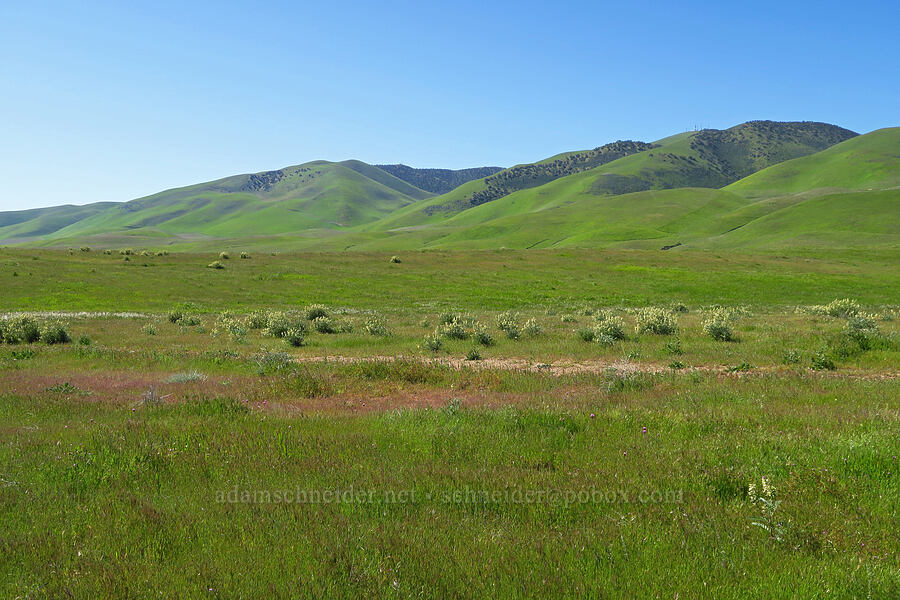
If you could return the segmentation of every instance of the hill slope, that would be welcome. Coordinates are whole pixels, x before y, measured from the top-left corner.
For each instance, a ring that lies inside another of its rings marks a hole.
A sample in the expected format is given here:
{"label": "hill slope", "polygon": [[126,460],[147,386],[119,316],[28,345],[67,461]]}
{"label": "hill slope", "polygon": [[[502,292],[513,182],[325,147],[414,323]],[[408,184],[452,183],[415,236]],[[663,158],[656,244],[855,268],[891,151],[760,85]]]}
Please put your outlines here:
{"label": "hill slope", "polygon": [[437,194],[441,194],[449,192],[463,184],[473,180],[487,177],[504,169],[500,167],[481,167],[458,170],[440,169],[423,169],[410,167],[402,164],[393,164],[391,165],[375,165],[375,166],[408,183],[420,189]]}
{"label": "hill slope", "polygon": [[788,194],[844,190],[886,189],[900,186],[900,127],[882,129],[850,139],[813,155],[788,161],[769,167],[730,185],[727,189],[743,196],[753,198],[769,197]]}
{"label": "hill slope", "polygon": [[331,162],[317,161],[278,170],[234,176],[210,182],[169,190],[125,203],[106,203],[63,212],[59,210],[33,215],[19,213],[11,217],[0,217],[0,239],[39,235],[46,240],[98,236],[156,240],[168,236],[198,235],[216,237],[265,235],[320,228],[333,229],[347,228],[375,220],[399,208],[432,195],[377,168],[358,161]]}
{"label": "hill slope", "polygon": [[[563,203],[585,195],[597,197],[642,191],[691,187],[720,188],[765,167],[793,158],[809,155],[856,136],[854,132],[829,124],[810,122],[790,122],[752,121],[724,130],[707,130],[676,135],[651,144],[640,142],[617,142],[591,151],[601,156],[595,163],[577,158],[585,153],[561,155],[533,165],[521,165],[484,179],[471,182],[447,194],[422,201],[404,208],[365,228],[374,231],[435,224],[473,210],[471,222],[478,222],[482,214],[500,216],[513,214],[524,205],[530,210],[539,205]],[[548,165],[575,163],[574,167],[551,170]]]}
{"label": "hill slope", "polygon": [[[44,245],[164,246],[195,250],[231,248],[395,251],[408,249],[606,247],[681,250],[686,248],[774,250],[788,248],[900,249],[900,147],[900,128],[880,130],[861,136],[834,126],[815,123],[750,122],[727,130],[682,133],[651,144],[619,142],[590,151],[562,154],[532,165],[521,165],[465,184],[447,194],[436,197],[376,167],[355,161],[332,163],[321,161],[280,170],[234,177],[174,190],[123,204],[64,207],[0,214],[0,239],[35,240]],[[478,202],[499,190],[499,196]],[[736,175],[755,171],[734,182]]]}

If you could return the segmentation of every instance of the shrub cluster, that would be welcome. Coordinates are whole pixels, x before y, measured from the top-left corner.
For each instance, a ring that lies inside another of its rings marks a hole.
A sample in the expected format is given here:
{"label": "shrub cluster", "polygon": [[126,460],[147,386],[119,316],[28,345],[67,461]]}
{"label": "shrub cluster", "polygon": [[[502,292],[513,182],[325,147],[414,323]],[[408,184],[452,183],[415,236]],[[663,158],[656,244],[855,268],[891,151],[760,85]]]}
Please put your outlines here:
{"label": "shrub cluster", "polygon": [[519,313],[511,311],[507,311],[498,315],[497,326],[500,331],[504,332],[509,339],[517,339],[520,337],[522,328],[521,323],[521,319]]}
{"label": "shrub cluster", "polygon": [[442,318],[435,332],[435,336],[444,337],[450,339],[464,340],[470,338],[470,332],[462,318],[458,316],[453,316],[452,320],[446,321]]}
{"label": "shrub cluster", "polygon": [[374,336],[384,336],[388,335],[388,330],[384,320],[376,315],[372,315],[366,319],[363,328],[367,334]]}
{"label": "shrub cluster", "polygon": [[422,346],[423,348],[432,352],[438,352],[442,347],[442,342],[441,338],[437,335],[425,335]]}
{"label": "shrub cluster", "polygon": [[647,307],[639,310],[636,316],[636,333],[650,333],[660,335],[671,335],[677,333],[677,318],[674,312],[666,309],[654,307]]}
{"label": "shrub cluster", "polygon": [[51,319],[47,320],[40,320],[24,315],[4,319],[0,319],[0,343],[15,344],[43,342],[47,344],[62,344],[71,342],[71,337],[65,325],[60,321]]}
{"label": "shrub cluster", "polygon": [[719,341],[733,341],[735,338],[730,323],[739,317],[739,313],[724,307],[717,307],[707,312],[707,317],[702,323],[702,330],[713,339]]}
{"label": "shrub cluster", "polygon": [[527,321],[526,321],[523,327],[523,331],[527,336],[532,337],[536,337],[542,335],[544,331],[542,326],[533,318],[531,318]]}
{"label": "shrub cluster", "polygon": [[492,335],[485,326],[477,322],[474,327],[472,336],[474,341],[479,344],[486,347],[492,346],[495,343]]}
{"label": "shrub cluster", "polygon": [[[185,308],[176,308],[169,311],[165,316],[170,323],[179,325],[183,327],[197,327],[202,325],[202,320],[199,315],[188,313]],[[187,302],[184,306],[189,307],[194,306]]]}
{"label": "shrub cluster", "polygon": [[600,343],[607,344],[611,341],[624,340],[626,336],[625,333],[625,322],[618,316],[601,313],[603,316],[602,320],[594,324],[592,339]]}
{"label": "shrub cluster", "polygon": [[219,315],[215,323],[211,334],[214,336],[229,335],[233,340],[238,341],[243,340],[249,332],[249,328],[245,320],[237,316],[230,312],[226,311]]}
{"label": "shrub cluster", "polygon": [[278,338],[285,338],[289,331],[305,333],[307,328],[304,317],[291,313],[287,313],[279,311],[267,311],[264,332],[267,335]]}
{"label": "shrub cluster", "polygon": [[319,316],[312,319],[312,326],[317,332],[325,334],[332,334],[338,332],[338,328],[329,316]]}
{"label": "shrub cluster", "polygon": [[313,304],[308,306],[304,309],[304,313],[305,317],[308,321],[312,321],[318,318],[325,317],[329,317],[330,315],[328,308],[326,306],[319,304]]}

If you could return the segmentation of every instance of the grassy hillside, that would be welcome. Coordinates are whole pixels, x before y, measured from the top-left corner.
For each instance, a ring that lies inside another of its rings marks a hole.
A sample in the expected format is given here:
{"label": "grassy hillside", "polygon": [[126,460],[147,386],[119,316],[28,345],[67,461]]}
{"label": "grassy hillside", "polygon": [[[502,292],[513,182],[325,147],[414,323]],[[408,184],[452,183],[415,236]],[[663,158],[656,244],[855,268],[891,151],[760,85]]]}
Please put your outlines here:
{"label": "grassy hillside", "polygon": [[22,236],[34,230],[46,241],[79,238],[93,238],[99,240],[153,240],[166,237],[181,239],[197,236],[220,237],[267,235],[320,228],[330,229],[347,228],[378,219],[402,206],[429,197],[429,193],[414,187],[382,170],[358,161],[335,163],[318,161],[279,170],[230,177],[211,182],[170,190],[122,204],[108,204],[81,211],[81,218],[57,218],[52,224],[23,222],[0,228],[0,239]]}
{"label": "grassy hillside", "polygon": [[868,134],[850,139],[816,154],[784,162],[767,168],[730,185],[727,189],[748,198],[768,197],[805,192],[816,192],[842,190],[888,189],[900,186],[900,127],[877,130]]}
{"label": "grassy hillside", "polygon": [[473,180],[487,177],[504,169],[500,167],[481,167],[457,170],[441,169],[427,169],[415,168],[400,164],[374,165],[398,178],[403,180],[420,189],[437,194],[443,194],[449,192],[463,184]]}
{"label": "grassy hillside", "polygon": [[13,240],[49,235],[67,226],[102,212],[116,204],[115,203],[96,203],[83,206],[75,206],[69,205],[18,211],[0,212],[0,239]]}
{"label": "grassy hillside", "polygon": [[[419,202],[370,225],[366,229],[383,230],[439,223],[463,212],[473,211],[469,222],[484,222],[474,215],[489,214],[493,217],[516,215],[523,205],[529,210],[548,203],[559,205],[587,196],[597,197],[651,190],[693,187],[720,188],[770,165],[820,151],[857,135],[851,131],[825,123],[753,121],[724,130],[708,130],[672,136],[652,144],[630,143],[630,147],[607,145],[602,155],[614,159],[580,170],[577,165],[590,163],[573,159],[571,155],[561,155],[536,164],[517,167],[460,187],[449,194]],[[564,176],[543,178],[541,165],[569,165],[576,166],[562,168]],[[506,177],[512,183],[506,187],[490,182]],[[524,175],[520,178],[513,176],[517,171]],[[489,210],[481,207],[493,203]]]}
{"label": "grassy hillside", "polygon": [[[643,151],[639,143],[621,142],[590,151],[560,155],[533,165],[522,165],[467,184],[436,198],[379,168],[356,161],[338,163],[316,162],[276,171],[239,176],[174,190],[124,204],[65,207],[0,215],[0,238],[51,246],[143,247],[203,251],[214,249],[372,251],[425,249],[538,248],[566,247],[666,249],[717,248],[752,248],[756,250],[851,248],[890,251],[900,248],[900,234],[894,226],[900,203],[900,127],[859,136],[838,127],[816,123],[751,122],[730,129],[683,133],[660,140]],[[489,197],[504,184],[502,196],[472,205],[472,201]],[[756,172],[724,187],[718,185],[751,170]],[[619,154],[628,154],[591,168],[583,167]],[[562,170],[575,172],[555,178]],[[37,230],[41,237],[26,237]],[[538,185],[543,176],[552,180]]]}

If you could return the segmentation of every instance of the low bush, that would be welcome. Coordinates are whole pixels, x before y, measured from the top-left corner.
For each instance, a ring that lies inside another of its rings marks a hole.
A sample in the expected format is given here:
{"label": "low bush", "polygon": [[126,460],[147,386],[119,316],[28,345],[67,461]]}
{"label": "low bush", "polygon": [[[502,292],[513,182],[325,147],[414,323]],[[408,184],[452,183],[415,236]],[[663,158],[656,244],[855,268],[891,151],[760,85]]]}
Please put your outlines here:
{"label": "low bush", "polygon": [[464,340],[470,338],[470,333],[461,319],[457,317],[450,321],[440,324],[436,330],[435,335],[452,339]]}
{"label": "low bush", "polygon": [[479,350],[475,346],[467,352],[466,357],[465,357],[467,361],[478,361],[483,360]]}
{"label": "low bush", "polygon": [[288,344],[293,347],[299,347],[303,345],[305,340],[305,330],[297,328],[291,328],[285,332],[283,337]]}
{"label": "low bush", "polygon": [[619,338],[614,337],[611,335],[603,333],[594,336],[594,342],[599,345],[608,347],[614,345]]}
{"label": "low bush", "polygon": [[247,318],[246,323],[249,328],[253,330],[261,330],[267,328],[268,318],[268,313],[265,311],[259,310],[250,313]]}
{"label": "low bush", "polygon": [[445,312],[441,313],[438,319],[438,326],[450,323],[454,321],[462,321],[462,315],[454,312]]}
{"label": "low bush", "polygon": [[253,356],[252,360],[259,375],[266,375],[278,372],[292,371],[297,365],[289,353],[278,351],[264,350],[260,353]]}
{"label": "low bush", "polygon": [[396,255],[391,257],[389,262],[393,264],[398,264],[402,262],[400,258],[400,257]]}
{"label": "low bush", "polygon": [[677,332],[677,318],[674,312],[665,309],[653,307],[649,307],[639,310],[636,316],[636,333],[650,333],[660,335],[671,335]]}
{"label": "low bush", "polygon": [[386,336],[388,333],[387,326],[382,318],[373,315],[366,319],[363,328],[367,334],[374,336]]}
{"label": "low bush", "polygon": [[860,311],[860,306],[857,301],[846,298],[841,300],[836,299],[824,307],[827,315],[840,318],[849,318],[857,315]]}
{"label": "low bush", "polygon": [[604,336],[613,340],[621,340],[625,339],[625,323],[620,317],[613,315],[604,315],[604,319],[595,324],[593,329],[595,342],[599,338]]}
{"label": "low bush", "polygon": [[32,318],[24,315],[10,318],[3,322],[3,331],[2,336],[4,341],[9,344],[32,343],[39,341],[40,337],[40,330],[38,322]]}
{"label": "low bush", "polygon": [[165,379],[169,383],[177,383],[181,384],[184,383],[201,382],[207,380],[207,375],[194,371],[190,371],[188,372],[176,373]]}
{"label": "low bush", "polygon": [[203,325],[203,322],[200,316],[195,314],[185,314],[178,322],[178,324],[187,327],[199,327]]}
{"label": "low bush", "polygon": [[62,322],[54,320],[44,322],[40,326],[40,339],[43,343],[50,344],[63,344],[71,342],[71,337],[65,326]]}
{"label": "low bush", "polygon": [[811,368],[814,370],[835,370],[836,366],[833,360],[828,355],[826,350],[823,349],[817,352],[812,356],[811,363]]}
{"label": "low bush", "polygon": [[732,341],[734,338],[730,324],[726,320],[712,318],[704,321],[702,325],[703,331],[713,339],[719,341]]}
{"label": "low bush", "polygon": [[264,333],[272,337],[281,338],[285,337],[289,330],[295,330],[303,332],[305,335],[306,327],[305,319],[301,316],[278,311],[269,311],[266,316],[266,325]]}
{"label": "low bush", "polygon": [[167,312],[167,318],[169,322],[174,324],[179,322],[184,316],[184,313],[180,310],[174,309]]}
{"label": "low bush", "polygon": [[226,260],[230,259],[230,254],[226,251],[221,251],[218,256],[220,260]]}
{"label": "low bush", "polygon": [[783,354],[782,361],[783,364],[790,365],[799,364],[802,359],[802,355],[798,350],[794,349],[790,349]]}
{"label": "low bush", "polygon": [[225,268],[223,264],[219,261],[215,261],[207,265],[207,268],[214,269],[223,269]]}
{"label": "low bush", "polygon": [[243,259],[250,259],[251,257],[249,253],[244,251],[243,250],[240,254],[240,258]]}
{"label": "low bush", "polygon": [[244,339],[248,333],[249,329],[244,320],[231,313],[226,311],[221,314],[217,319],[211,333],[214,336],[229,335],[234,341],[240,341]]}
{"label": "low bush", "polygon": [[442,341],[440,337],[436,335],[428,335],[424,337],[422,347],[426,350],[433,352],[441,351],[442,345]]}
{"label": "low bush", "polygon": [[329,312],[328,308],[323,305],[319,304],[314,304],[307,306],[304,310],[304,316],[308,321],[312,321],[318,318],[325,317],[329,317]]}
{"label": "low bush", "polygon": [[532,337],[536,337],[542,335],[544,331],[541,325],[533,318],[526,321],[523,327],[523,331],[527,336]]}
{"label": "low bush", "polygon": [[492,335],[485,326],[477,322],[474,328],[472,337],[475,342],[483,346],[488,347],[494,345],[494,340]]}
{"label": "low bush", "polygon": [[733,341],[735,338],[731,327],[731,323],[739,318],[739,313],[727,308],[717,307],[707,312],[707,317],[702,323],[702,330],[713,339],[719,341]]}
{"label": "low bush", "polygon": [[579,339],[585,342],[589,342],[593,341],[595,336],[595,332],[593,328],[588,327],[577,330],[576,334]]}
{"label": "low bush", "polygon": [[156,326],[152,323],[148,323],[141,327],[141,332],[146,335],[153,336],[158,335],[158,330]]}
{"label": "low bush", "polygon": [[498,315],[497,326],[500,331],[504,332],[509,339],[518,339],[521,334],[521,323],[520,316],[517,312],[507,311]]}
{"label": "low bush", "polygon": [[320,316],[312,319],[312,326],[318,333],[329,334],[337,333],[338,330],[333,320],[327,316]]}

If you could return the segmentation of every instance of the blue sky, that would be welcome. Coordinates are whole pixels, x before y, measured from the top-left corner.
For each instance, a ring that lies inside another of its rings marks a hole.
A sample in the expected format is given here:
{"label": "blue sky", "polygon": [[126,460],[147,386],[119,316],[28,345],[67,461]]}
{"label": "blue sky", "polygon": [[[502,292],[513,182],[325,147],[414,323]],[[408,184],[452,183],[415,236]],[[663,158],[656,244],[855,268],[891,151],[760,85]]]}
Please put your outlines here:
{"label": "blue sky", "polygon": [[7,0],[0,9],[0,210],[100,201],[123,201],[169,188],[240,173],[271,169],[316,159],[400,162],[419,167],[507,166],[620,139],[653,140],[697,126],[723,128],[751,119],[827,121],[861,132],[900,124],[900,11],[893,2],[639,2],[572,2],[563,4],[520,2],[188,2],[30,2]]}

